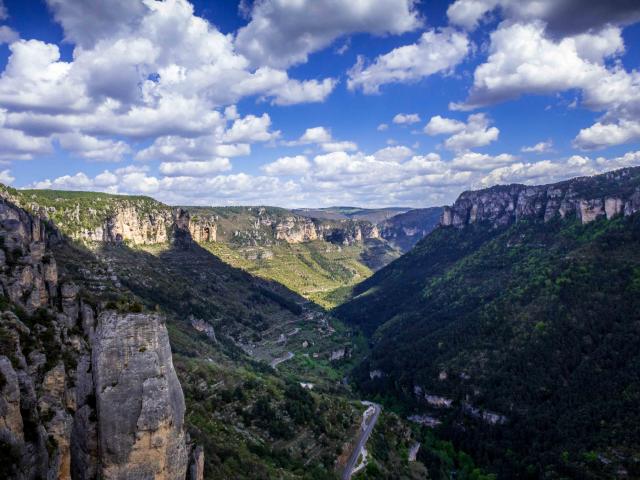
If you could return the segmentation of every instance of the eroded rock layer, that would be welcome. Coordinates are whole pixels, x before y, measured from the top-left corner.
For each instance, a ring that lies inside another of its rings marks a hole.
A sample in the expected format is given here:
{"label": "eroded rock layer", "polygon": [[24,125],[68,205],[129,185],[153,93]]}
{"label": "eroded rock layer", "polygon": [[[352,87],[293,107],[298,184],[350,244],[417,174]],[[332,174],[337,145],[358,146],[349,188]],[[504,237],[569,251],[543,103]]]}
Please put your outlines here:
{"label": "eroded rock layer", "polygon": [[600,218],[610,219],[618,215],[628,216],[640,210],[640,168],[627,168],[593,177],[582,177],[555,184],[538,186],[527,186],[518,184],[492,187],[484,190],[464,192],[451,207],[445,207],[441,220],[443,226],[462,227],[469,224],[482,223],[489,223],[496,227],[508,225],[523,219],[528,219],[548,221],[554,218],[577,218],[584,224]]}

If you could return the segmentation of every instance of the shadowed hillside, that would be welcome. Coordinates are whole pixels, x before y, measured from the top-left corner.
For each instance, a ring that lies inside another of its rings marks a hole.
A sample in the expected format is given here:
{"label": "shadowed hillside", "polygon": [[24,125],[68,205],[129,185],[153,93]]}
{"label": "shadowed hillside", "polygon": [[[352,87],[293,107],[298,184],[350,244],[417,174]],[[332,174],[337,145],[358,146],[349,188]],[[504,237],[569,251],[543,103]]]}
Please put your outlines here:
{"label": "shadowed hillside", "polygon": [[436,229],[407,254],[355,288],[353,300],[337,308],[338,317],[361,328],[371,338],[372,352],[355,374],[361,391],[400,405],[409,414],[425,415],[440,425],[436,429],[504,478],[609,478],[640,475],[638,398],[640,350],[640,282],[640,168],[636,168],[540,187],[511,186],[464,193],[454,205],[445,210],[444,222],[450,225]]}

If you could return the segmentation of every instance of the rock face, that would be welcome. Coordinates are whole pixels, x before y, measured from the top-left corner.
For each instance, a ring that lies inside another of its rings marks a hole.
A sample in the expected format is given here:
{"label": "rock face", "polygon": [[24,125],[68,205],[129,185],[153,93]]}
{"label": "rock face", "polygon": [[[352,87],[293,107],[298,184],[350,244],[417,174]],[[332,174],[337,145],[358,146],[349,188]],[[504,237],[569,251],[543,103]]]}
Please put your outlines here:
{"label": "rock face", "polygon": [[56,294],[57,276],[57,269],[54,258],[46,254],[46,236],[45,227],[39,219],[32,217],[24,211],[4,199],[0,199],[0,242],[2,242],[0,252],[0,282],[4,295],[13,302],[18,303],[30,313],[38,308],[47,306]]}
{"label": "rock face", "polygon": [[215,242],[217,237],[217,226],[212,218],[189,218],[187,211],[179,208],[174,211],[170,208],[162,206],[150,211],[146,211],[132,206],[123,205],[118,207],[115,214],[105,219],[103,225],[91,230],[85,230],[79,235],[79,239],[112,243],[126,242],[134,245],[157,244],[169,242],[176,227],[176,221],[186,218],[185,223],[178,227],[187,230],[191,233],[192,238],[197,242]]}
{"label": "rock face", "polygon": [[179,207],[175,212],[172,224],[171,241],[177,248],[188,248],[193,244],[193,240],[190,229],[191,221],[189,212]]}
{"label": "rock face", "polygon": [[284,241],[291,244],[301,243],[320,239],[334,244],[349,245],[363,242],[364,240],[380,238],[380,233],[377,226],[367,221],[342,220],[338,221],[328,221],[293,215],[278,220],[273,223],[273,228],[275,239]]}
{"label": "rock face", "polygon": [[92,357],[98,416],[99,448],[101,462],[100,477],[107,479],[143,478],[166,479],[185,479],[188,459],[183,422],[185,407],[183,394],[173,366],[166,327],[157,315],[141,314],[122,315],[114,312],[103,312],[98,320]]}
{"label": "rock face", "polygon": [[298,243],[316,239],[321,239],[335,244],[346,245],[352,245],[378,239],[384,240],[403,253],[408,251],[420,240],[429,233],[438,225],[442,212],[441,206],[423,209],[415,209],[383,219],[378,223],[369,220],[357,219],[333,219],[322,217],[291,216],[284,222],[278,222],[275,227],[279,238],[291,243]]}
{"label": "rock face", "polygon": [[[72,239],[89,242],[136,245],[168,244],[187,236],[179,234],[188,232],[190,241],[201,243],[224,241],[246,246],[269,246],[279,242],[294,244],[318,240],[322,240],[341,245],[351,245],[369,240],[382,238],[377,225],[365,220],[339,220],[315,219],[295,214],[287,210],[265,207],[242,207],[212,208],[203,207],[173,208],[147,197],[132,197],[94,193],[87,193],[85,197],[68,196],[66,192],[59,192],[59,197],[40,198],[33,194],[22,195],[0,185],[0,197],[18,204],[39,217],[51,221]],[[178,240],[179,247],[185,245]]]}
{"label": "rock face", "polygon": [[189,229],[192,237],[195,241],[199,243],[214,242],[217,240],[217,225],[213,221],[206,219],[199,221],[192,218],[189,225]]}
{"label": "rock face", "polygon": [[321,237],[326,241],[333,243],[345,245],[352,245],[357,243],[361,243],[366,240],[376,239],[380,239],[380,233],[377,226],[367,221],[358,221],[349,220],[345,221],[341,221],[337,224],[320,224]]}
{"label": "rock face", "polygon": [[551,185],[533,186],[518,185],[498,186],[483,190],[464,192],[451,207],[445,207],[441,220],[441,225],[461,228],[466,225],[478,223],[488,223],[495,227],[505,226],[523,219],[548,221],[554,218],[577,218],[584,224],[602,217],[610,219],[618,215],[628,216],[640,210],[640,167],[624,169],[592,177],[583,177]]}
{"label": "rock face", "polygon": [[[167,241],[172,222],[172,218],[168,211],[161,210],[147,213],[141,212],[134,207],[128,206],[120,206],[114,215],[106,219],[104,226],[93,232],[87,232],[89,239],[114,243],[115,242],[128,241],[134,244],[146,244],[163,243]],[[101,232],[103,238],[98,238]]]}
{"label": "rock face", "polygon": [[293,216],[289,216],[277,222],[274,226],[274,233],[276,240],[283,240],[289,243],[300,243],[315,240],[319,237],[316,225],[312,220],[304,217]]}
{"label": "rock face", "polygon": [[[95,308],[82,301],[82,287],[67,281],[59,281],[56,264],[48,245],[48,238],[61,239],[53,228],[6,200],[0,200],[0,285],[8,302],[0,308],[0,478],[33,479],[37,478],[58,479],[184,479],[186,474],[189,454],[183,425],[184,403],[182,391],[172,364],[168,335],[161,318],[154,314],[124,314],[106,310],[97,315]],[[20,308],[22,321],[10,310],[11,305]]]}
{"label": "rock face", "polygon": [[198,447],[194,448],[192,453],[191,462],[189,466],[189,480],[203,480],[204,476],[204,453],[202,447]]}
{"label": "rock face", "polygon": [[351,245],[363,242],[364,240],[381,238],[380,233],[377,226],[367,221],[342,220],[338,221],[329,221],[316,219],[295,215],[290,215],[283,218],[276,219],[268,224],[272,227],[275,240],[284,241],[291,244],[302,243],[320,239],[332,243],[344,245]]}

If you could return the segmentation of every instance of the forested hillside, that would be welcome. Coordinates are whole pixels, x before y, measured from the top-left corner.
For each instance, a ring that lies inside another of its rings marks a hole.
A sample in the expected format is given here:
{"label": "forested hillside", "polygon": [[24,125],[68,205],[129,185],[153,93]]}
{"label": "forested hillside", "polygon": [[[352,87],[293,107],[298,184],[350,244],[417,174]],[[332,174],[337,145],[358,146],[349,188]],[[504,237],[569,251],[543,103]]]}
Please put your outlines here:
{"label": "forested hillside", "polygon": [[640,413],[640,225],[638,180],[640,169],[628,169],[611,174],[541,187],[511,186],[464,194],[445,214],[445,221],[457,225],[438,228],[411,251],[356,288],[355,298],[338,309],[339,317],[361,327],[371,337],[372,353],[355,374],[361,390],[401,408],[408,414],[426,415],[439,424],[437,430],[504,478],[636,478],[640,473]]}

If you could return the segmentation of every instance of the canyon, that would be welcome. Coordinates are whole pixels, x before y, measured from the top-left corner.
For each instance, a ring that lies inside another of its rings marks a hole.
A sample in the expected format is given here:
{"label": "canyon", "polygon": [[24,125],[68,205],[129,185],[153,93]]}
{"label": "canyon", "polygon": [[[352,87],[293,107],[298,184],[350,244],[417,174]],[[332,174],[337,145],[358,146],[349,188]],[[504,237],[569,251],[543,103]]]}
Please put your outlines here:
{"label": "canyon", "polygon": [[[439,208],[420,210],[401,210],[403,215],[411,214],[414,222],[409,226],[402,225],[397,228],[394,221],[397,216],[383,217],[379,222],[356,218],[324,218],[311,212],[286,210],[269,207],[171,207],[147,197],[133,197],[103,194],[84,194],[80,192],[60,192],[50,191],[42,198],[42,192],[30,190],[19,191],[3,188],[3,195],[28,211],[45,219],[50,219],[72,239],[81,241],[115,243],[124,242],[133,245],[147,245],[167,243],[180,208],[188,214],[188,228],[193,239],[198,243],[221,242],[237,242],[246,245],[269,245],[279,242],[294,244],[320,240],[338,245],[362,244],[368,240],[392,241],[400,236],[408,238],[412,245],[430,231],[435,225],[432,217],[440,212]],[[404,245],[398,249],[404,252],[411,247]],[[425,212],[431,215],[424,218]]]}
{"label": "canyon", "polygon": [[[200,479],[237,475],[242,478],[277,478],[281,471],[270,462],[275,454],[290,474],[313,451],[313,467],[329,475],[345,472],[362,406],[353,398],[383,398],[403,406],[404,419],[383,411],[367,447],[370,462],[390,473],[400,468],[408,478],[434,466],[433,451],[444,451],[431,435],[441,435],[482,460],[488,452],[510,447],[518,454],[507,462],[482,465],[506,476],[529,469],[527,462],[550,458],[549,468],[561,473],[566,466],[554,460],[568,451],[575,471],[636,471],[619,414],[608,415],[607,438],[590,447],[611,464],[596,468],[581,459],[586,445],[553,429],[555,415],[571,429],[593,430],[592,413],[581,418],[562,406],[579,391],[593,392],[578,408],[589,410],[613,401],[629,416],[629,381],[637,333],[638,211],[640,207],[640,169],[627,169],[543,186],[510,185],[463,193],[450,207],[407,211],[370,220],[359,218],[322,218],[273,207],[170,207],[149,198],[77,192],[3,190],[0,202],[0,436],[4,453],[0,474],[10,478]],[[340,281],[326,287],[348,290],[335,300],[337,319],[302,295],[301,278],[318,290],[318,278],[329,273]],[[373,271],[358,268],[371,245],[409,252]],[[550,450],[527,449],[522,435],[533,438],[551,433],[560,446]],[[421,445],[409,467],[399,459],[417,444]],[[406,421],[422,427],[411,433]]]}

